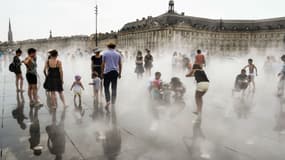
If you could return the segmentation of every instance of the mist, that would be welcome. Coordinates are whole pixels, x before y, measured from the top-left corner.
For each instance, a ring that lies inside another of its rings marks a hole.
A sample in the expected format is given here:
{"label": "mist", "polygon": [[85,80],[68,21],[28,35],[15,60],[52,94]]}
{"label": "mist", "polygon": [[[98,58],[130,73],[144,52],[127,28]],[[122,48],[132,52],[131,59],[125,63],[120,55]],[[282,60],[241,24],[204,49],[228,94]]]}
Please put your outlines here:
{"label": "mist", "polygon": [[[66,48],[59,52],[59,59],[63,62],[64,76],[64,92],[69,105],[66,115],[65,124],[66,135],[73,141],[84,159],[90,159],[104,155],[104,149],[95,151],[91,146],[101,144],[100,140],[95,141],[100,135],[114,130],[121,141],[117,140],[111,141],[112,145],[120,144],[116,151],[117,159],[170,159],[205,159],[280,159],[285,156],[282,149],[285,145],[283,99],[276,96],[278,81],[277,75],[283,66],[280,57],[282,53],[277,51],[271,51],[261,54],[252,49],[248,54],[231,56],[208,55],[205,70],[210,81],[210,87],[204,98],[202,119],[201,123],[195,123],[196,116],[192,112],[196,109],[194,96],[196,87],[194,78],[186,78],[187,70],[174,71],[172,67],[172,56],[174,49],[169,49],[153,52],[154,60],[151,77],[146,75],[141,79],[137,79],[135,72],[135,58],[124,57],[122,77],[118,82],[118,92],[117,103],[114,108],[114,113],[116,117],[116,123],[108,123],[104,120],[107,116],[91,118],[96,108],[103,108],[105,104],[104,97],[100,101],[98,106],[94,105],[92,87],[87,84],[91,82],[91,54],[80,54],[73,49]],[[151,100],[148,90],[149,82],[157,71],[162,72],[162,81],[168,83],[172,77],[179,77],[186,88],[184,99],[186,104],[182,111],[172,117],[168,114],[175,105],[168,107],[159,105],[159,119],[154,118],[150,104]],[[240,94],[232,95],[235,78],[246,64],[249,58],[253,59],[258,69],[258,75],[256,79],[256,89],[255,93],[246,92],[246,96],[242,99]],[[73,93],[69,90],[74,80],[74,75],[80,75],[85,89],[82,95],[83,108],[86,116],[81,117],[74,111],[73,98]],[[45,92],[42,88],[44,76],[42,71],[47,57],[47,53],[38,53],[38,72],[40,76],[40,96],[42,102],[46,102]],[[275,56],[272,73],[264,72],[264,64],[267,55]],[[1,57],[1,66],[2,72],[6,70],[11,57]],[[57,111],[58,117],[63,110],[60,104]],[[189,57],[189,52],[176,50]],[[157,123],[156,128],[152,129],[153,123]],[[72,155],[64,154],[66,159]],[[43,110],[49,110],[46,106]],[[281,129],[275,129],[282,125]],[[67,153],[71,151],[67,149]]]}

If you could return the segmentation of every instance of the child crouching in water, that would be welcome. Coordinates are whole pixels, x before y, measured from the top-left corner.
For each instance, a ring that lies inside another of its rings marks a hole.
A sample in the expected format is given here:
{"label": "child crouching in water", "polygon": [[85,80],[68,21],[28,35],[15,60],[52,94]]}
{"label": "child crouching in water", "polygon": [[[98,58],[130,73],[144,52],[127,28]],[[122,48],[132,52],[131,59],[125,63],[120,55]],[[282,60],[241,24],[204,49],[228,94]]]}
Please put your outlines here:
{"label": "child crouching in water", "polygon": [[96,99],[96,101],[99,101],[99,93],[101,90],[101,78],[100,80],[99,76],[97,72],[94,72],[92,78],[93,76],[93,82],[91,83],[89,83],[89,85],[93,85],[93,90],[94,96]]}
{"label": "child crouching in water", "polygon": [[77,104],[76,101],[77,96],[79,100],[79,107],[81,107],[81,93],[83,89],[84,91],[84,88],[81,82],[81,76],[77,75],[76,77],[75,75],[75,80],[72,85],[71,88],[71,92],[73,89],[74,95],[74,102],[75,106]]}
{"label": "child crouching in water", "polygon": [[173,77],[171,80],[170,84],[170,88],[174,93],[174,99],[177,100],[182,100],[184,95],[186,91],[186,89],[181,81],[178,77]]}

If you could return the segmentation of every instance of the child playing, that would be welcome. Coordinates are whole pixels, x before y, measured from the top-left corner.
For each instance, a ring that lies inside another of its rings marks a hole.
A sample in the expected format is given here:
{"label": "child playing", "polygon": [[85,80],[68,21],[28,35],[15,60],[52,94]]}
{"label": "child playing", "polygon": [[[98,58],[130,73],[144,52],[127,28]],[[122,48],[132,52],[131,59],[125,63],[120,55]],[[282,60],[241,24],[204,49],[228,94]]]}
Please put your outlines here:
{"label": "child playing", "polygon": [[78,95],[79,101],[79,107],[81,107],[81,93],[83,89],[84,91],[84,88],[81,82],[81,76],[77,75],[76,77],[75,75],[75,80],[72,85],[70,90],[73,90],[74,94],[74,103],[76,106],[76,98]]}
{"label": "child playing", "polygon": [[160,72],[156,72],[155,75],[155,79],[151,81],[150,92],[153,99],[159,99],[160,97],[160,92],[162,84],[161,78],[161,74]]}
{"label": "child playing", "polygon": [[174,96],[175,100],[182,99],[183,99],[183,97],[186,91],[186,89],[183,84],[178,77],[173,77],[171,80],[170,85],[170,89],[174,92]]}
{"label": "child playing", "polygon": [[258,76],[257,67],[253,64],[253,60],[252,59],[248,59],[248,65],[243,68],[244,69],[250,68],[249,69],[249,83],[252,83],[253,85],[253,91],[255,91],[255,79],[254,81],[255,76]]}
{"label": "child playing", "polygon": [[242,69],[240,74],[238,75],[237,76],[235,82],[234,89],[232,91],[233,96],[235,92],[239,92],[242,91],[242,95],[244,95],[244,93],[248,86],[249,77],[246,73],[246,70],[244,69]]}
{"label": "child playing", "polygon": [[94,93],[94,96],[98,102],[99,98],[99,92],[101,89],[101,78],[100,80],[99,76],[97,72],[94,72],[92,78],[93,76],[93,82],[91,83],[89,83],[89,85],[93,85],[94,91],[93,89]]}
{"label": "child playing", "polygon": [[207,65],[206,64],[205,56],[203,55],[201,50],[197,50],[197,55],[195,57],[195,63],[193,64],[197,64],[200,65],[202,68]]}

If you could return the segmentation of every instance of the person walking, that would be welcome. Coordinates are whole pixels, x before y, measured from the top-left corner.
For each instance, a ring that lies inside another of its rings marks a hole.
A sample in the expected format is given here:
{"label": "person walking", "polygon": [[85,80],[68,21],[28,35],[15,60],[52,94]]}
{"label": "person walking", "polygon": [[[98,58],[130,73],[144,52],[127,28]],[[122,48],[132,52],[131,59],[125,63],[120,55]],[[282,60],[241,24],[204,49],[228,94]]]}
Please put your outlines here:
{"label": "person walking", "polygon": [[44,73],[46,77],[46,79],[45,84],[44,84],[47,91],[50,92],[51,98],[51,104],[53,109],[56,109],[56,92],[58,92],[61,100],[63,104],[64,108],[68,108],[67,107],[63,93],[63,86],[64,82],[63,79],[63,75],[62,62],[56,58],[59,56],[57,50],[50,50],[48,53],[50,54],[50,58],[46,63],[44,69]]}
{"label": "person walking", "polygon": [[147,54],[144,58],[145,65],[144,65],[146,72],[148,76],[151,76],[151,70],[153,66],[153,56],[151,55],[151,51],[148,49],[146,49]]}
{"label": "person walking", "polygon": [[[104,79],[104,86],[105,94],[106,104],[105,108],[107,112],[111,112],[109,110],[109,107],[111,103],[114,105],[116,101],[117,91],[117,79],[122,77],[121,76],[122,68],[122,64],[121,57],[119,53],[115,51],[116,45],[112,43],[109,43],[107,46],[108,50],[103,53],[102,63],[101,67],[102,71],[102,76]],[[110,96],[110,92],[109,88],[111,83],[112,93],[112,97]]]}
{"label": "person walking", "polygon": [[283,55],[280,57],[283,62],[282,70],[278,73],[279,80],[277,90],[277,96],[279,97],[283,97],[284,93],[285,83],[285,55]]}
{"label": "person walking", "polygon": [[253,59],[248,59],[248,65],[247,65],[242,69],[245,69],[245,71],[248,67],[249,71],[249,84],[251,84],[252,82],[253,88],[252,87],[253,91],[254,93],[256,88],[255,81],[255,77],[259,75],[258,74],[257,68],[255,64],[253,64]]}
{"label": "person walking", "polygon": [[[75,80],[72,85],[70,90],[74,92],[74,102],[75,106],[83,107],[82,106],[82,90],[84,90],[84,87],[81,81],[81,77],[80,75],[76,75],[75,78]],[[76,103],[76,99],[78,96],[78,99],[79,103]]]}
{"label": "person walking", "polygon": [[91,64],[92,73],[91,73],[92,75],[92,79],[96,78],[95,77],[95,73],[97,73],[97,77],[99,77],[101,81],[100,90],[99,90],[100,92],[101,97],[102,95],[103,89],[102,85],[103,87],[102,81],[103,83],[102,78],[102,58],[103,58],[101,54],[99,54],[103,51],[98,48],[97,48],[92,51],[96,54],[92,56],[91,59],[92,63]]}
{"label": "person walking", "polygon": [[136,58],[136,66],[135,73],[137,73],[137,78],[140,79],[143,77],[144,70],[143,63],[143,59],[142,52],[140,51],[138,51]]}
{"label": "person walking", "polygon": [[44,104],[41,104],[39,101],[38,95],[37,80],[37,71],[36,54],[36,49],[32,48],[31,48],[29,49],[28,50],[28,57],[26,57],[24,61],[23,61],[26,66],[27,69],[26,78],[28,82],[28,94],[30,101],[30,106],[40,107]]}
{"label": "person walking", "polygon": [[188,74],[187,73],[186,77],[192,77],[194,76],[197,83],[196,91],[195,96],[196,103],[197,107],[197,110],[193,112],[194,114],[198,115],[198,120],[200,120],[202,111],[203,101],[203,97],[208,90],[209,86],[209,80],[205,72],[200,64],[194,64],[192,71]]}
{"label": "person walking", "polygon": [[96,54],[91,57],[92,65],[91,63],[92,75],[92,79],[94,78],[94,74],[92,73],[96,72],[97,72],[97,73],[99,77],[99,78],[103,78],[101,77],[102,73],[101,74],[102,70],[101,68],[102,62],[102,55],[100,55],[101,51],[101,50],[97,48],[92,51]]}

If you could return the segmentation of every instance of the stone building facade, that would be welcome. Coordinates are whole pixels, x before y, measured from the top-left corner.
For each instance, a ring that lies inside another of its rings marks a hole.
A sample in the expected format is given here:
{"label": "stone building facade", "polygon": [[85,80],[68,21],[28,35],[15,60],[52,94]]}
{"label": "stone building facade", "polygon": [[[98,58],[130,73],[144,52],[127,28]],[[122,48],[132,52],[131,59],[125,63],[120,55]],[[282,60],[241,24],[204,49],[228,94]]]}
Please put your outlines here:
{"label": "stone building facade", "polygon": [[[93,35],[89,36],[83,35],[76,35],[78,36],[62,37],[51,37],[43,39],[27,40],[22,41],[6,42],[0,43],[0,51],[5,53],[14,51],[18,48],[20,48],[25,51],[29,48],[35,48],[40,52],[46,52],[50,49],[56,49],[60,51],[69,52],[76,52],[79,50],[82,52],[91,52],[91,50],[95,48],[95,36]],[[117,43],[117,34],[116,32],[112,32],[110,33],[103,33],[105,34],[100,33],[98,36],[98,47],[102,48],[102,49],[106,48],[106,44],[111,41],[112,42]]]}
{"label": "stone building facade", "polygon": [[206,50],[211,54],[248,53],[251,49],[255,49],[261,52],[268,50],[284,50],[285,24],[285,18],[278,18],[258,20],[232,20],[210,19],[187,16],[183,13],[180,14],[174,11],[174,1],[170,0],[168,12],[157,17],[152,17],[150,16],[134,22],[128,23],[118,32],[118,43],[121,48],[129,50],[141,50],[148,48],[155,51],[174,50],[178,50],[184,52],[189,52],[198,49]]}
{"label": "stone building facade", "polygon": [[[228,55],[229,54],[244,54],[249,52],[253,49],[259,52],[272,51],[281,51],[285,50],[285,17],[259,20],[233,20],[211,19],[187,16],[183,13],[177,13],[174,9],[174,1],[170,0],[167,12],[159,16],[155,17],[150,16],[146,18],[125,24],[119,32],[115,32],[100,34],[98,36],[99,42],[97,46],[104,49],[107,43],[111,41],[118,44],[118,48],[122,50],[127,50],[134,53],[138,50],[150,49],[154,52],[162,53],[166,51],[169,52],[178,51],[184,53],[194,52],[197,49],[201,49],[208,52],[210,54]],[[8,42],[0,43],[0,51],[4,52],[8,50],[14,50],[17,48],[21,48],[24,50],[30,47],[36,48],[43,52],[51,48],[55,48],[59,50],[67,48],[75,50],[79,49],[84,50],[90,50],[95,47],[95,39],[94,35],[88,36],[54,37],[43,39],[19,41],[14,42],[12,38],[12,33],[11,24],[9,26]]]}

